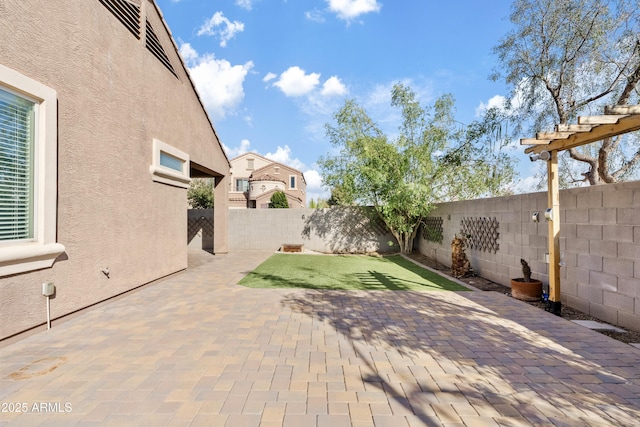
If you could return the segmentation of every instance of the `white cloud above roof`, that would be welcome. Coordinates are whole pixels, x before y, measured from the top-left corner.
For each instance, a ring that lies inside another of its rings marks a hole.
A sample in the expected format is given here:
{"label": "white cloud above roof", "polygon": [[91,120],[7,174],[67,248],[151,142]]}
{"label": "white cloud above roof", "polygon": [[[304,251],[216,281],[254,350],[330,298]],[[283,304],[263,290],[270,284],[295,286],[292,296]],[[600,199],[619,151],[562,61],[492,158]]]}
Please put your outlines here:
{"label": "white cloud above roof", "polygon": [[312,91],[319,84],[320,74],[318,73],[313,73],[307,74],[304,70],[297,66],[292,66],[281,74],[280,74],[279,78],[273,85],[279,88],[286,96],[295,97],[306,95]]}
{"label": "white cloud above roof", "polygon": [[180,48],[180,52],[189,70],[190,75],[207,110],[213,119],[223,119],[229,114],[233,114],[244,97],[243,83],[247,75],[254,65],[252,61],[239,65],[232,65],[229,61],[222,59],[216,59],[213,54],[200,55],[187,43],[183,43]]}
{"label": "white cloud above roof", "polygon": [[284,147],[278,146],[274,153],[269,153],[265,154],[265,157],[276,162],[289,166],[295,169],[301,170],[304,168],[304,164],[298,159],[291,159],[291,151],[290,146],[286,145]]}
{"label": "white cloud above roof", "polygon": [[251,142],[247,139],[243,139],[238,147],[232,148],[223,143],[222,146],[229,159],[231,159],[251,151],[250,148]]}
{"label": "white cloud above roof", "polygon": [[378,12],[381,8],[382,5],[375,0],[326,0],[329,6],[329,9],[337,15],[341,19],[349,21],[363,14],[373,12]]}
{"label": "white cloud above roof", "polygon": [[197,33],[198,36],[207,35],[217,37],[220,41],[220,47],[226,47],[229,40],[235,37],[237,33],[244,31],[244,23],[237,21],[231,21],[224,16],[222,12],[218,11],[208,20],[201,26]]}

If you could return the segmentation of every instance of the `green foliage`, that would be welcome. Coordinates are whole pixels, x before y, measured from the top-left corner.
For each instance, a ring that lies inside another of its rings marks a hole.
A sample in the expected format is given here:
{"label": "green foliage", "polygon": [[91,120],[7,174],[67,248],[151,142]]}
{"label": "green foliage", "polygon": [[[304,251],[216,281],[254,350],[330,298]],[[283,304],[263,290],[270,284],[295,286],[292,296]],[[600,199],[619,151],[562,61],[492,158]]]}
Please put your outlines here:
{"label": "green foliage", "polygon": [[289,208],[288,202],[285,193],[281,191],[275,191],[271,197],[269,207],[272,208]]}
{"label": "green foliage", "polygon": [[313,198],[309,201],[309,205],[308,207],[312,209],[321,209],[329,207],[328,201],[321,198],[320,198],[316,201],[315,202]]}
{"label": "green foliage", "polygon": [[327,202],[328,206],[352,206],[354,203],[353,193],[350,192],[342,187],[342,185],[338,185],[331,190],[331,195]]}
{"label": "green foliage", "polygon": [[196,209],[205,209],[214,207],[214,180],[207,178],[194,178],[192,181],[187,193],[187,196],[190,207]]}
{"label": "green foliage", "polygon": [[402,120],[397,138],[390,139],[355,101],[349,99],[335,115],[336,125],[326,124],[327,134],[332,144],[339,149],[339,154],[321,158],[319,163],[325,183],[333,189],[330,203],[345,205],[355,204],[371,206],[397,239],[402,253],[411,252],[414,238],[420,225],[437,202],[454,200],[501,192],[513,173],[512,165],[499,150],[488,150],[483,139],[488,133],[480,122],[466,128],[454,121],[454,99],[448,94],[436,100],[433,106],[421,108],[413,90],[397,83],[392,90],[392,105],[401,111]]}

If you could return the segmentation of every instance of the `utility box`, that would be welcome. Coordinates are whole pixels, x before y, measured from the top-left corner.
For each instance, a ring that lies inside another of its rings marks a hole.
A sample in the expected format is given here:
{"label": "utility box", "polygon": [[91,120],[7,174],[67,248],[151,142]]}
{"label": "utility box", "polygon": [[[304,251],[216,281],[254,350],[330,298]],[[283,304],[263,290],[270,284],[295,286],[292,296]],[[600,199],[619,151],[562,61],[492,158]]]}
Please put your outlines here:
{"label": "utility box", "polygon": [[42,294],[45,296],[51,296],[54,294],[55,290],[55,288],[54,283],[50,282],[46,282],[42,284]]}

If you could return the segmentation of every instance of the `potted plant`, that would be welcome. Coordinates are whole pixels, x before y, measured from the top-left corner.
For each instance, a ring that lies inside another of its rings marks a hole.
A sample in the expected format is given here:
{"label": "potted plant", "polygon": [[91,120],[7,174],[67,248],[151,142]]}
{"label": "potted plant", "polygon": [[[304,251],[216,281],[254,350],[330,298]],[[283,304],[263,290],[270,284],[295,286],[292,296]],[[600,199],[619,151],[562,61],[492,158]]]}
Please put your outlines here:
{"label": "potted plant", "polygon": [[519,278],[511,279],[511,293],[514,298],[526,301],[537,301],[541,299],[542,293],[542,282],[539,280],[531,279],[531,269],[528,264],[523,258],[520,261],[522,265],[523,278]]}

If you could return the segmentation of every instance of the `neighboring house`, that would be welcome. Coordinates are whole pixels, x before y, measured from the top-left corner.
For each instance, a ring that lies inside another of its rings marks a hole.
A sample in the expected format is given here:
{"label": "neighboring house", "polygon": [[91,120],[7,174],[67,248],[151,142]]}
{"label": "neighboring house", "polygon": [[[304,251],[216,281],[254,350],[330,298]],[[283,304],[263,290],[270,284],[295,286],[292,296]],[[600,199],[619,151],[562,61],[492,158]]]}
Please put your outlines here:
{"label": "neighboring house", "polygon": [[54,320],[150,282],[187,268],[187,190],[191,177],[215,177],[215,217],[215,252],[227,252],[227,196],[230,165],[158,8],[153,0],[11,0],[0,2],[0,108],[0,340],[46,324],[47,314],[42,284],[52,282],[56,291],[51,301],[51,316]]}
{"label": "neighboring house", "polygon": [[285,193],[290,208],[306,208],[306,182],[302,173],[298,170],[273,161],[255,153],[246,153],[231,160],[231,185],[229,193],[229,208],[268,208],[272,194],[277,191],[281,191]]}

